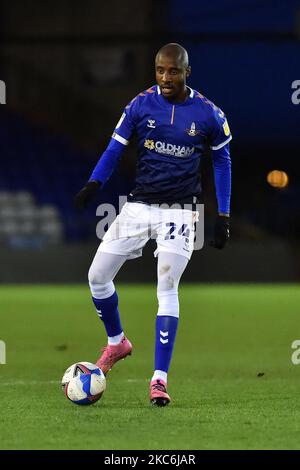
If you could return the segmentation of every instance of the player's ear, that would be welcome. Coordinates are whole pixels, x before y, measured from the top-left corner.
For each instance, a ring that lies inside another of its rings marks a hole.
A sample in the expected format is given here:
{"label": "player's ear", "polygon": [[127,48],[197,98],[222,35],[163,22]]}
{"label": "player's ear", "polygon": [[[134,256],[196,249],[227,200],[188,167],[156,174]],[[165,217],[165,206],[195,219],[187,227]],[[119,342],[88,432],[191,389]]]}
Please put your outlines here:
{"label": "player's ear", "polygon": [[188,66],[186,69],[186,77],[189,77],[191,74],[191,66]]}

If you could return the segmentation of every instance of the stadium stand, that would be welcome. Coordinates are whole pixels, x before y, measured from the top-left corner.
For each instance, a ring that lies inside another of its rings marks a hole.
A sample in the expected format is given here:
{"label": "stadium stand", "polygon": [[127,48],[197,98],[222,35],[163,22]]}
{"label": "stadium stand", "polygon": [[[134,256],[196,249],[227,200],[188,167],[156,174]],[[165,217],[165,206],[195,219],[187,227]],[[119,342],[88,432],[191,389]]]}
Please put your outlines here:
{"label": "stadium stand", "polygon": [[[76,212],[73,207],[73,197],[89,176],[98,156],[89,152],[80,150],[64,137],[52,135],[47,131],[30,123],[21,116],[15,114],[1,106],[0,113],[1,168],[0,179],[0,234],[2,240],[16,247],[40,246],[51,243],[57,243],[63,240],[74,241],[86,240],[95,236],[95,205],[88,210],[81,214]],[[127,190],[116,174],[108,188],[104,188],[103,197],[106,201],[115,202],[120,191]]]}

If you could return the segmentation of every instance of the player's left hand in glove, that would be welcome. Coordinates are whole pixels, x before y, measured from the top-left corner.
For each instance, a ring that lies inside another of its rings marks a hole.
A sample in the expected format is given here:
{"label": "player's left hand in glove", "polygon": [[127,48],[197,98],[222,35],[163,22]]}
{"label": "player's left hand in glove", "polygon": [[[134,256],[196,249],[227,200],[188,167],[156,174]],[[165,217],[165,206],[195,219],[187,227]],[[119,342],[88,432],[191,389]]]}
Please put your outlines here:
{"label": "player's left hand in glove", "polygon": [[219,215],[216,220],[214,230],[214,240],[210,242],[210,246],[211,246],[217,249],[223,249],[230,236],[230,224],[229,217],[221,215]]}
{"label": "player's left hand in glove", "polygon": [[95,199],[97,193],[101,185],[101,183],[95,180],[88,182],[76,195],[74,199],[74,204],[76,208],[77,209],[81,210],[87,207],[92,200]]}

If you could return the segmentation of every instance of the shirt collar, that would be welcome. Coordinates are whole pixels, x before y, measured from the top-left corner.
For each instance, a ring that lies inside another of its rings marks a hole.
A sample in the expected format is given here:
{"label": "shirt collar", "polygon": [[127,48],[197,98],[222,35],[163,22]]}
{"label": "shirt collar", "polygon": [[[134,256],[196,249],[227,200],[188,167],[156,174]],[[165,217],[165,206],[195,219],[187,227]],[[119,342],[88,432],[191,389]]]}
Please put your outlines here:
{"label": "shirt collar", "polygon": [[[188,86],[186,84],[186,86],[190,91],[188,98],[193,98],[194,96],[194,90]],[[161,91],[159,85],[157,85],[157,94],[160,95],[161,95]]]}

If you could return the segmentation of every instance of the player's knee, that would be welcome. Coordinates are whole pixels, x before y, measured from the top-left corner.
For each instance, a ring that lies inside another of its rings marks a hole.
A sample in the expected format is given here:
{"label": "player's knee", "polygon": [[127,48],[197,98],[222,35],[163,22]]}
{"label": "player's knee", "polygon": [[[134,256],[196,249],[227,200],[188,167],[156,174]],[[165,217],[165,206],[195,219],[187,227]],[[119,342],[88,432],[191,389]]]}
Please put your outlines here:
{"label": "player's knee", "polygon": [[108,277],[108,273],[105,270],[100,267],[95,268],[92,264],[89,270],[88,275],[88,280],[90,285],[103,284],[105,284],[112,280]]}
{"label": "player's knee", "polygon": [[165,315],[170,316],[179,317],[178,285],[179,283],[177,279],[174,276],[172,272],[171,266],[167,265],[162,265],[159,270],[157,290],[158,306],[158,315]]}
{"label": "player's knee", "polygon": [[158,315],[165,315],[170,316],[179,317],[179,309],[178,290],[176,286],[171,289],[163,290],[157,289],[158,307]]}
{"label": "player's knee", "polygon": [[104,299],[109,297],[113,295],[115,291],[115,287],[113,281],[110,281],[105,283],[93,282],[89,282],[89,284],[92,296],[97,299]]}

